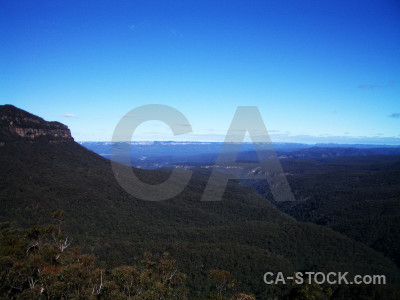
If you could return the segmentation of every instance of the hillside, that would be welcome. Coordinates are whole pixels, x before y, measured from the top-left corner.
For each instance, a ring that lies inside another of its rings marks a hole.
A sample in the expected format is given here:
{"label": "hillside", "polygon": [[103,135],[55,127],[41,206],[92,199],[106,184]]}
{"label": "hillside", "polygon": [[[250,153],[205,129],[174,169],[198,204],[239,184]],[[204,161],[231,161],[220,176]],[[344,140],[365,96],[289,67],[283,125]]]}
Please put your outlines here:
{"label": "hillside", "polygon": [[[385,254],[400,266],[399,250],[400,246],[400,155],[390,155],[376,156],[339,157],[310,159],[292,159],[282,160],[282,164],[297,201],[292,203],[275,203],[281,210],[291,215],[300,221],[311,222],[322,225],[328,226]],[[268,199],[272,199],[269,187],[264,183],[251,180],[246,184],[254,187]]]}
{"label": "hillside", "polygon": [[[215,164],[223,143],[217,142],[129,142],[131,146],[130,161],[131,166],[143,169],[154,169],[162,167],[178,167],[183,166],[191,168],[209,166]],[[311,145],[291,143],[273,143],[274,150],[280,159],[294,158],[309,159],[314,159],[330,157],[338,157],[349,156],[354,157],[365,156],[388,155],[400,154],[400,146],[364,145],[349,145],[331,144]],[[123,154],[123,146],[126,142],[79,142],[82,146],[106,158],[111,158],[111,144],[113,144],[113,155],[112,159],[116,161],[124,162],[124,155],[118,155],[118,153]],[[243,161],[258,161],[258,157],[252,143],[243,143],[238,156],[238,160]],[[266,144],[264,145],[260,144],[261,149],[266,149],[261,151],[263,155],[270,155],[269,151],[270,145]]]}
{"label": "hillside", "polygon": [[[237,182],[231,181],[221,202],[206,203],[199,201],[207,180],[207,172],[196,172],[185,191],[173,199],[160,202],[148,202],[135,199],[122,190],[114,178],[109,161],[77,144],[68,136],[59,135],[52,126],[61,126],[53,123],[41,123],[41,119],[16,108],[8,106],[0,106],[2,141],[0,148],[0,221],[13,221],[23,226],[48,222],[50,213],[58,209],[66,211],[65,231],[73,238],[73,242],[80,245],[88,252],[93,252],[110,266],[132,262],[134,257],[140,255],[145,251],[156,253],[167,251],[177,260],[181,270],[189,275],[188,282],[192,295],[202,297],[206,288],[205,279],[210,269],[219,268],[230,271],[243,285],[245,290],[253,292],[261,299],[278,292],[262,282],[262,275],[268,271],[290,274],[297,270],[330,271],[347,271],[353,274],[386,274],[389,282],[400,283],[400,272],[396,265],[376,251],[328,228],[308,223],[301,223],[281,212],[267,200]],[[155,184],[168,178],[168,171],[146,171],[135,169],[135,173],[144,181]],[[25,120],[17,125],[25,132],[30,132],[28,128],[34,128],[38,134],[21,136],[9,122],[17,123],[16,117]]]}

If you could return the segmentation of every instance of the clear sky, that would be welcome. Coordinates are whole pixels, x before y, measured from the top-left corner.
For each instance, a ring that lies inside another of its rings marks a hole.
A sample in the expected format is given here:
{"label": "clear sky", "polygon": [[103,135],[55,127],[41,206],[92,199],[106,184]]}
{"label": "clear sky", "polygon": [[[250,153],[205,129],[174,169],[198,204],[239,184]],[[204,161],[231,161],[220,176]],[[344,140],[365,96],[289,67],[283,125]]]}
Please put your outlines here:
{"label": "clear sky", "polygon": [[254,105],[259,107],[273,141],[316,142],[350,142],[400,144],[400,1],[126,1],[17,1],[0,1],[0,104],[12,104],[49,120],[57,120],[69,126],[76,140],[110,140],[116,124],[129,110],[144,104],[166,104],[174,107],[183,113],[192,125],[193,134],[174,138],[166,125],[154,121],[141,125],[135,135],[133,140],[181,140],[220,141],[227,131],[237,106],[242,105]]}

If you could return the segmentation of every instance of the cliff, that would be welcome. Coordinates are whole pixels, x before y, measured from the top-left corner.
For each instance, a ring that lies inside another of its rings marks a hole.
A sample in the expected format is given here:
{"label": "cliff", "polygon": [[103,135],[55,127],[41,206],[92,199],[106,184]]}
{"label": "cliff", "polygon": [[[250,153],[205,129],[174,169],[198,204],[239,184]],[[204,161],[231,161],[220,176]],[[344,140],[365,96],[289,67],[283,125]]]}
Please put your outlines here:
{"label": "cliff", "polygon": [[73,141],[69,128],[65,125],[58,122],[48,122],[41,118],[11,105],[0,105],[0,146],[3,145],[9,141],[21,140],[33,142],[39,141],[56,142],[60,142]]}

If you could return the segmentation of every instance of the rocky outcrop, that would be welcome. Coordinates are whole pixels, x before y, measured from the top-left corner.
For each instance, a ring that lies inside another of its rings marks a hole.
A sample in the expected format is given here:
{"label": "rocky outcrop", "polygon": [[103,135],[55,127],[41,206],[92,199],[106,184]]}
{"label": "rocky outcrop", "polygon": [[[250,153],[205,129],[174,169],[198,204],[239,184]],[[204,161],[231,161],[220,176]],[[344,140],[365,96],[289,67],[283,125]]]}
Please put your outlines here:
{"label": "rocky outcrop", "polygon": [[48,122],[39,117],[22,110],[11,105],[0,105],[0,146],[8,141],[13,140],[39,141],[60,142],[73,141],[69,128],[64,124],[57,122]]}

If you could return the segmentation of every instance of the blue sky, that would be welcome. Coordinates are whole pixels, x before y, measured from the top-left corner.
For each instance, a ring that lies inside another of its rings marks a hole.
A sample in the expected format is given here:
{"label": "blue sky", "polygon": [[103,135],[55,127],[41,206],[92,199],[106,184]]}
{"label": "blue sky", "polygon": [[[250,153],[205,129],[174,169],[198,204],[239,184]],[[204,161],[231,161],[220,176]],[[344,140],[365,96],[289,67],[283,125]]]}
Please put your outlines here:
{"label": "blue sky", "polygon": [[133,140],[181,140],[222,141],[238,105],[254,105],[259,107],[273,141],[373,143],[400,144],[400,5],[397,1],[53,1],[0,1],[0,99],[2,104],[12,104],[49,120],[57,120],[69,126],[76,140],[110,140],[116,124],[130,109],[147,104],[167,104],[181,111],[192,125],[193,134],[174,138],[167,126],[155,120],[141,125],[135,133]]}

